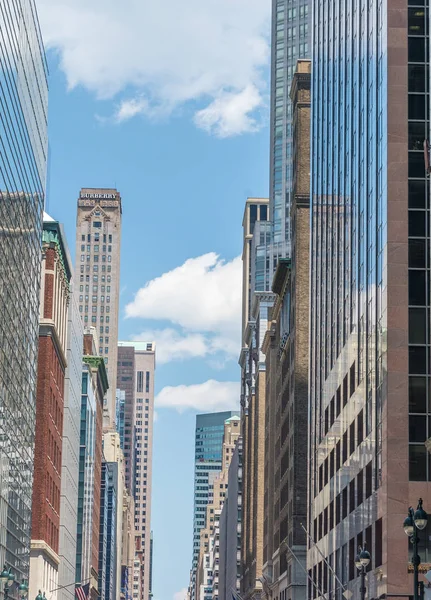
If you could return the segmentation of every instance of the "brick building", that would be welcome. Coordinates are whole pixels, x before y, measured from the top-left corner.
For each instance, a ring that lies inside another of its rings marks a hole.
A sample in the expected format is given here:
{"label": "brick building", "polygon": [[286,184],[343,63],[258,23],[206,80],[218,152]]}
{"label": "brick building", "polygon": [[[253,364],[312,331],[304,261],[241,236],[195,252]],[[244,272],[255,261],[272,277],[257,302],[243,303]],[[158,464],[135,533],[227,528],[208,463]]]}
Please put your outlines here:
{"label": "brick building", "polygon": [[[69,285],[71,278],[71,263],[64,233],[61,225],[45,214],[43,225],[40,318],[36,410],[36,424],[34,462],[34,475],[32,501],[32,526],[29,589],[30,597],[35,597],[40,590],[54,590],[58,587],[60,502],[65,371],[66,367],[67,329],[69,297]],[[56,600],[57,594],[53,591],[51,598]]]}

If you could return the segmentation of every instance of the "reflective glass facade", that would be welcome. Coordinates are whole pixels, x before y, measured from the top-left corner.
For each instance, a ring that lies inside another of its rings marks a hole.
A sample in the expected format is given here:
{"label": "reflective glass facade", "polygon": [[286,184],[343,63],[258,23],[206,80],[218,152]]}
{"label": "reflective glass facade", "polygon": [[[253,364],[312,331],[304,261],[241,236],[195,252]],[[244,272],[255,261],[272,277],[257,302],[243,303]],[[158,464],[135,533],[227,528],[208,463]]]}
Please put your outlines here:
{"label": "reflective glass facade", "polygon": [[[313,4],[312,125],[312,164],[311,335],[310,390],[311,407],[310,454],[310,507],[309,532],[313,540],[308,556],[309,573],[316,587],[309,585],[309,597],[316,598],[338,589],[336,598],[341,598],[342,589],[329,570],[331,566],[344,585],[354,588],[359,582],[354,560],[358,545],[367,541],[373,557],[370,569],[382,566],[382,521],[377,518],[376,492],[382,484],[382,402],[384,398],[384,363],[386,348],[387,319],[385,308],[388,254],[387,240],[388,224],[387,187],[387,127],[388,109],[387,86],[388,61],[386,44],[387,14],[384,0],[324,0]],[[326,557],[326,564],[318,550]]]}
{"label": "reflective glass facade", "polygon": [[235,415],[240,413],[229,411],[225,412],[196,415],[195,447],[194,506],[193,535],[193,560],[190,585],[191,598],[195,599],[195,591],[194,586],[196,579],[196,573],[200,544],[200,531],[205,527],[206,509],[207,504],[212,500],[213,483],[222,468],[222,449],[225,421]]}
{"label": "reflective glass facade", "polygon": [[28,579],[33,465],[33,447],[35,420],[35,394],[36,378],[42,218],[44,200],[47,145],[47,69],[34,0],[3,0],[0,5],[0,105],[1,109],[0,130],[0,384],[0,562],[12,567],[18,579]]}
{"label": "reflective glass facade", "polygon": [[292,110],[289,93],[297,59],[310,57],[311,49],[311,0],[272,0],[271,99],[271,136],[270,159],[270,216],[273,226],[273,254],[283,257],[290,255],[291,234],[290,229],[290,198],[292,182],[292,136],[291,132]]}
{"label": "reflective glass facade", "polygon": [[[309,597],[318,597],[336,591],[340,599],[342,589],[327,565],[332,567],[344,586],[359,594],[359,577],[353,561],[359,545],[366,542],[372,556],[367,583],[369,597],[412,592],[407,539],[403,538],[401,525],[409,505],[415,505],[420,495],[429,507],[431,499],[426,482],[430,480],[430,461],[424,443],[431,433],[429,419],[430,336],[429,331],[430,288],[429,179],[424,141],[429,139],[429,0],[358,0],[349,3],[342,0],[325,0],[314,5],[312,175],[311,329],[310,394],[310,502],[308,567],[310,576]],[[429,536],[424,534],[420,553],[423,561],[429,556]]]}

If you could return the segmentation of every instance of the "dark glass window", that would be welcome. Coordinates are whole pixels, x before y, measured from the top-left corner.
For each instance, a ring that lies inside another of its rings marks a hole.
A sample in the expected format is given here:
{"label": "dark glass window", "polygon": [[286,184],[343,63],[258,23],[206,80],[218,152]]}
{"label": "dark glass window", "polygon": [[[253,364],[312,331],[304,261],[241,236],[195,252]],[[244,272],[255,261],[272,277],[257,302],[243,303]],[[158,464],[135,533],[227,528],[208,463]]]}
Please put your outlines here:
{"label": "dark glass window", "polygon": [[382,536],[382,518],[375,522],[375,546],[374,567],[376,568],[382,565],[383,560]]}
{"label": "dark glass window", "polygon": [[417,239],[413,240],[409,240],[409,267],[414,268],[425,268],[426,264],[425,262],[426,250],[426,243],[425,239]]}
{"label": "dark glass window", "polygon": [[[423,144],[426,136],[425,131],[425,124],[422,120],[422,122],[409,122],[408,127],[408,146],[409,150],[414,150],[423,151]],[[426,97],[424,95],[418,96],[413,96],[409,95],[409,111],[410,109],[410,104],[411,100],[417,98],[423,99]],[[416,118],[414,117],[409,114],[409,118]],[[424,106],[424,114],[425,112],[425,104]]]}
{"label": "dark glass window", "polygon": [[416,413],[423,413],[427,412],[426,384],[426,377],[409,377],[409,412]]}
{"label": "dark glass window", "polygon": [[408,229],[409,233],[409,236],[416,237],[424,237],[425,235],[426,214],[425,211],[417,210],[411,210],[408,214],[408,221],[409,225]]}
{"label": "dark glass window", "polygon": [[409,305],[425,305],[426,303],[425,271],[419,271],[409,270]]}
{"label": "dark glass window", "polygon": [[427,424],[426,420],[423,416],[409,415],[409,442],[424,442],[427,438]]}
{"label": "dark glass window", "polygon": [[412,178],[420,178],[425,176],[425,166],[424,157],[423,153],[419,152],[411,152],[411,150],[408,154],[408,176]]}
{"label": "dark glass window", "polygon": [[426,449],[423,443],[419,445],[409,445],[409,479],[412,481],[426,481],[427,477],[427,468],[426,464],[427,460]]}
{"label": "dark glass window", "polygon": [[409,343],[414,344],[426,344],[426,307],[422,308],[409,308]]}
{"label": "dark glass window", "polygon": [[409,208],[426,208],[426,203],[425,180],[419,181],[408,181]]}
{"label": "dark glass window", "polygon": [[425,31],[425,24],[424,22],[425,12],[423,9],[413,8],[408,8],[408,29],[409,35],[424,35]]}
{"label": "dark glass window", "polygon": [[412,64],[408,68],[408,88],[410,92],[425,92],[425,65]]}
{"label": "dark glass window", "polygon": [[417,62],[421,63],[425,62],[425,39],[418,37],[408,37],[408,62]]}
{"label": "dark glass window", "polygon": [[262,221],[266,221],[267,219],[267,206],[263,205],[261,205],[260,208],[260,220]]}
{"label": "dark glass window", "polygon": [[412,374],[425,374],[427,370],[426,359],[426,347],[416,346],[409,346],[409,372]]}
{"label": "dark glass window", "polygon": [[[408,99],[408,118],[417,121],[424,121],[426,115],[425,94],[409,94]],[[409,123],[409,149],[418,150],[423,149],[423,144],[424,140],[427,136],[425,134],[425,123]],[[415,137],[416,144],[412,146],[411,143],[411,135]]]}

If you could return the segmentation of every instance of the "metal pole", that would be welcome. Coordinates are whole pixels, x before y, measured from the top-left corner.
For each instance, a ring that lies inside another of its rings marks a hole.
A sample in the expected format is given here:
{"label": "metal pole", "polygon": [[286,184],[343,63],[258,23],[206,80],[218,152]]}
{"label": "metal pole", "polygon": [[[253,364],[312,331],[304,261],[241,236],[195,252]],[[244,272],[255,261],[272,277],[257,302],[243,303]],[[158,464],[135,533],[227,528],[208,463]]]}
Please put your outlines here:
{"label": "metal pole", "polygon": [[419,600],[418,589],[419,584],[418,577],[418,567],[420,563],[420,559],[418,553],[418,535],[415,529],[414,538],[414,553],[413,557],[414,577],[414,600]]}
{"label": "metal pole", "polygon": [[366,570],[364,566],[362,566],[361,571],[361,587],[360,591],[361,595],[361,600],[365,600],[366,590],[365,584],[365,580]]}

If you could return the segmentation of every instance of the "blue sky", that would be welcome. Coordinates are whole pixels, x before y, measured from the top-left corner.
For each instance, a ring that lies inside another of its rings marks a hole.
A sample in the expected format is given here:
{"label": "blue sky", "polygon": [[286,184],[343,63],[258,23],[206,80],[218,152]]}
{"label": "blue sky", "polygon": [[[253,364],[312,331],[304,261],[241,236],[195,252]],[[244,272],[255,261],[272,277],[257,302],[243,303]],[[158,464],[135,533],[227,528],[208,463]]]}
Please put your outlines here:
{"label": "blue sky", "polygon": [[65,224],[70,248],[73,253],[77,198],[80,187],[117,187],[123,197],[123,240],[122,244],[120,338],[152,337],[158,344],[153,478],[154,586],[155,600],[183,600],[182,590],[187,586],[191,561],[193,484],[194,424],[196,413],[238,407],[241,263],[242,217],[246,197],[268,195],[268,23],[270,6],[260,0],[186,0],[182,3],[133,0],[92,0],[37,0],[42,29],[48,52],[50,75],[49,129],[50,137],[50,162],[47,212]]}

